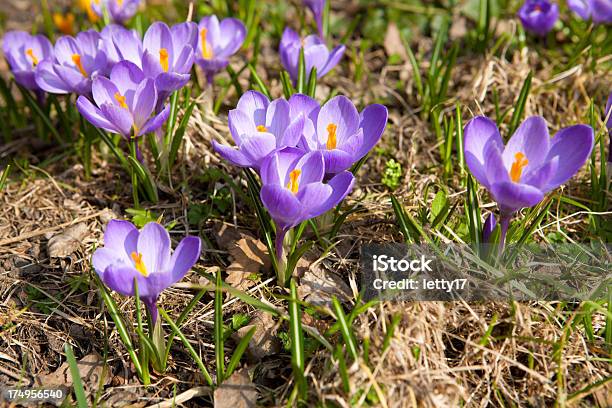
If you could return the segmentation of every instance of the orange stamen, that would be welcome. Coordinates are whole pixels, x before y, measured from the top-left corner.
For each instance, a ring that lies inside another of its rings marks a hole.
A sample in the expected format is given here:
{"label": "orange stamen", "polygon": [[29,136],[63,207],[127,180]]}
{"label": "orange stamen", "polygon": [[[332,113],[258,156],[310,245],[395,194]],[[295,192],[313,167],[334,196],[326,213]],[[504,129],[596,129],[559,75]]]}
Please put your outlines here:
{"label": "orange stamen", "polygon": [[256,127],[258,132],[268,132],[268,130],[265,126],[261,125],[259,125]]}
{"label": "orange stamen", "polygon": [[336,135],[337,129],[337,125],[332,123],[331,123],[327,126],[328,138],[326,144],[326,146],[328,150],[332,150],[336,148],[337,144],[337,139]]}
{"label": "orange stamen", "polygon": [[117,91],[114,95],[114,97],[122,108],[127,109],[128,109],[128,105],[126,103],[126,97],[122,95],[118,92]]}
{"label": "orange stamen", "polygon": [[200,31],[201,45],[201,50],[203,59],[209,59],[213,58],[213,53],[212,49],[208,43],[207,40],[207,30],[208,29],[204,28]]}
{"label": "orange stamen", "polygon": [[160,63],[164,72],[168,72],[169,68],[168,53],[167,49],[163,48],[159,50],[160,59]]}
{"label": "orange stamen", "polygon": [[143,276],[147,277],[148,276],[148,272],[146,268],[142,259],[142,255],[141,253],[131,252],[131,257],[135,264],[135,267],[139,273],[140,272]]}
{"label": "orange stamen", "polygon": [[88,75],[83,66],[81,60],[81,56],[78,54],[73,54],[72,56],[72,60],[83,76],[84,77],[88,77]]}
{"label": "orange stamen", "polygon": [[36,66],[39,62],[38,58],[34,55],[32,48],[28,48],[25,52],[25,54],[31,58],[33,67],[34,66]]}
{"label": "orange stamen", "polygon": [[521,152],[517,152],[515,155],[515,160],[512,165],[511,169],[509,173],[510,177],[513,182],[519,182],[523,171],[524,167],[528,165],[529,162],[525,155]]}
{"label": "orange stamen", "polygon": [[289,175],[290,179],[289,183],[287,185],[287,189],[289,189],[294,195],[298,193],[299,188],[299,184],[298,180],[300,175],[301,175],[301,170],[297,169],[292,170]]}

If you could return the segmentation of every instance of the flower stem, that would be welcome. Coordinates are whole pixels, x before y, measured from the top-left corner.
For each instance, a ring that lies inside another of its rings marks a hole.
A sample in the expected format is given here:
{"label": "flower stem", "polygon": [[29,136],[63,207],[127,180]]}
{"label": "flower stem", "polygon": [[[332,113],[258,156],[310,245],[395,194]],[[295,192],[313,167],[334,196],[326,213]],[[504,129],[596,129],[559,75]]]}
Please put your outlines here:
{"label": "flower stem", "polygon": [[[131,170],[132,192],[134,204],[135,209],[140,207],[139,203],[138,192],[138,180],[136,172],[132,168]],[[132,137],[129,142],[130,148],[130,153],[135,160],[138,160],[137,155],[137,151],[138,147],[137,146],[138,140],[136,137]]]}
{"label": "flower stem", "polygon": [[288,230],[284,228],[277,227],[277,232],[275,240],[275,247],[277,262],[277,272],[278,284],[285,287],[286,280],[287,262],[287,258],[284,249],[284,243],[286,234]]}
{"label": "flower stem", "polygon": [[500,213],[500,225],[501,231],[499,243],[499,247],[500,253],[502,252],[505,246],[505,241],[507,233],[512,216],[512,212],[507,212],[503,210]]}

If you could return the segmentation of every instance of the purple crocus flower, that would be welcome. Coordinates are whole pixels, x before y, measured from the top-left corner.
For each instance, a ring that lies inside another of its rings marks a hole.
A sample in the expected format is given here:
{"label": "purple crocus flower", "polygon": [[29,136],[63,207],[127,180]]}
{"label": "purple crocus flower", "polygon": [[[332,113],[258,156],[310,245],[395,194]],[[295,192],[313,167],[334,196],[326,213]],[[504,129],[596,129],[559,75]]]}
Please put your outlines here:
{"label": "purple crocus flower", "polygon": [[112,220],[107,225],[104,235],[104,247],[97,249],[93,255],[92,260],[93,267],[100,278],[109,288],[125,296],[135,296],[134,280],[137,281],[139,295],[147,307],[155,324],[158,315],[156,303],[162,291],[182,279],[198,260],[201,252],[201,243],[200,238],[193,236],[186,236],[171,254],[170,236],[163,226],[155,222],[149,222],[140,232],[130,221]]}
{"label": "purple crocus flower", "polygon": [[559,9],[558,5],[547,0],[526,0],[522,7],[519,10],[518,15],[524,28],[529,31],[539,36],[545,36],[553,27],[559,16]]}
{"label": "purple crocus flower", "polygon": [[584,20],[592,19],[595,24],[612,24],[612,1],[608,0],[568,0],[567,3],[569,8]]}
{"label": "purple crocus flower", "polygon": [[237,148],[219,144],[213,140],[213,147],[221,156],[236,166],[259,169],[264,159],[277,149],[285,147],[295,147],[301,138],[304,129],[305,119],[304,115],[290,115],[290,105],[285,99],[278,99],[271,102],[266,96],[256,91],[248,91],[239,99],[236,109],[231,110],[228,117],[230,132]]}
{"label": "purple crocus flower", "polygon": [[93,125],[111,132],[120,134],[127,138],[140,136],[158,129],[167,120],[170,110],[169,104],[159,113],[151,117],[158,98],[156,86],[153,79],[145,77],[144,73],[134,64],[128,61],[123,61],[114,66],[110,75],[110,79],[100,76],[94,79],[92,87],[94,104],[85,96],[80,96],[77,101],[77,107],[80,113]]}
{"label": "purple crocus flower", "polygon": [[300,50],[304,47],[304,58],[306,71],[306,75],[309,75],[313,67],[317,67],[317,78],[322,77],[338,64],[344,53],[345,49],[345,45],[340,45],[336,47],[330,52],[325,43],[321,38],[315,35],[308,35],[303,41],[296,32],[289,28],[285,28],[281,39],[279,51],[282,65],[288,72],[294,84],[298,81],[298,69]]}
{"label": "purple crocus flower", "polygon": [[388,115],[387,107],[379,104],[371,104],[359,113],[352,102],[345,96],[337,96],[331,99],[319,109],[318,103],[313,99],[305,95],[297,94],[290,97],[291,117],[298,117],[303,115],[306,119],[302,140],[300,146],[308,151],[321,151],[325,161],[325,167],[327,174],[335,174],[348,169],[367,154],[380,139],[386,127]]}
{"label": "purple crocus flower", "polygon": [[215,15],[211,15],[203,18],[198,25],[198,43],[195,58],[196,63],[200,66],[205,73],[209,83],[212,83],[213,76],[228,65],[229,59],[242,45],[246,36],[246,29],[244,25],[240,20],[233,18],[222,19],[221,23]]}
{"label": "purple crocus flower", "polygon": [[310,9],[314,16],[316,22],[319,35],[320,38],[324,38],[323,27],[323,13],[325,5],[326,0],[303,0],[304,5]]}
{"label": "purple crocus flower", "polygon": [[325,172],[325,163],[322,153],[317,151],[304,154],[303,150],[292,148],[287,148],[276,152],[267,159],[263,164],[260,172],[262,187],[260,195],[262,202],[269,212],[277,227],[276,246],[277,256],[280,260],[283,255],[283,245],[284,237],[287,231],[302,222],[320,215],[328,211],[340,203],[352,189],[354,182],[354,176],[348,171],[337,174],[327,183],[323,183]]}
{"label": "purple crocus flower", "polygon": [[16,82],[26,88],[35,91],[41,90],[35,80],[35,72],[36,68],[41,62],[53,59],[53,48],[51,43],[44,35],[34,35],[21,31],[11,31],[6,33],[3,39],[3,51],[13,73]]}
{"label": "purple crocus flower", "polygon": [[464,143],[465,161],[471,173],[489,192],[500,208],[500,220],[501,232],[500,245],[503,245],[509,222],[514,212],[523,207],[531,207],[542,201],[546,193],[556,188],[574,176],[591,154],[594,142],[594,134],[591,127],[584,125],[576,125],[561,130],[551,139],[549,135],[546,122],[542,117],[533,116],[525,120],[516,131],[505,146],[495,122],[485,117],[480,116],[471,120],[464,129]]}
{"label": "purple crocus flower", "polygon": [[107,62],[107,56],[103,50],[102,39],[99,33],[93,30],[78,33],[76,37],[66,36],[60,37],[57,41],[54,48],[55,60],[44,60],[37,65],[35,76],[36,82],[40,88],[47,92],[57,94],[76,93],[80,95],[87,95],[91,93],[92,80],[99,74],[104,74]]}
{"label": "purple crocus flower", "polygon": [[119,24],[123,24],[134,16],[138,10],[141,0],[92,0],[92,9],[98,16],[102,17],[104,8],[106,8],[112,21]]}
{"label": "purple crocus flower", "polygon": [[[177,24],[170,28],[162,22],[156,22],[151,25],[145,34],[143,41],[142,68],[147,77],[154,78],[158,93],[158,107],[170,94],[186,85],[190,78],[190,71],[194,62],[194,51],[197,47],[198,37],[198,26],[192,22],[188,22]],[[120,49],[122,44],[116,44]]]}

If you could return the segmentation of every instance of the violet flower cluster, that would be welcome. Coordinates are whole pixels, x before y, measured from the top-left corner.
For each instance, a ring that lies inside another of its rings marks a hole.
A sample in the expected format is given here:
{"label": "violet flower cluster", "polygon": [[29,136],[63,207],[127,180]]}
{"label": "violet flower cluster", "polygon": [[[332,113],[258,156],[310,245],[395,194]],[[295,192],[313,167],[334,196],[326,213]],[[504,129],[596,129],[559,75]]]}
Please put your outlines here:
{"label": "violet flower cluster", "polygon": [[119,24],[124,24],[134,16],[141,4],[141,0],[89,0],[90,2],[91,10],[99,17],[103,17],[104,14],[104,10],[106,10],[112,22]]}
{"label": "violet flower cluster", "polygon": [[282,98],[271,101],[264,95],[255,91],[248,91],[239,100],[236,108],[230,111],[228,119],[230,132],[237,147],[226,146],[213,141],[213,148],[225,159],[236,166],[251,168],[259,172],[262,183],[260,198],[277,226],[276,249],[279,260],[283,255],[283,241],[286,233],[292,228],[307,220],[326,213],[342,201],[353,187],[354,177],[349,169],[369,152],[382,136],[387,122],[387,109],[382,105],[376,104],[368,106],[360,114],[349,99],[343,96],[336,96],[322,106],[315,100],[303,94],[295,94],[288,101]]}
{"label": "violet flower cluster", "polygon": [[[18,84],[41,95],[45,92],[56,94],[79,94],[77,106],[81,114],[95,126],[126,137],[137,136],[159,129],[167,119],[169,112],[166,98],[189,83],[194,62],[201,66],[210,82],[216,73],[228,64],[229,57],[239,49],[245,38],[246,30],[241,22],[235,19],[225,19],[220,22],[214,15],[202,19],[199,25],[192,22],[179,23],[171,27],[161,22],[152,23],[142,40],[136,32],[115,24],[108,25],[100,32],[93,30],[82,31],[75,36],[60,36],[54,45],[44,36],[17,31],[7,32],[3,42],[3,51]],[[125,22],[137,9],[140,1],[118,0],[92,0],[91,6],[96,10],[106,6],[115,22]]]}
{"label": "violet flower cluster", "polygon": [[596,24],[612,24],[612,2],[609,0],[567,0],[568,7],[581,18],[584,20],[591,20]]}
{"label": "violet flower cluster", "polygon": [[[555,189],[575,175],[590,156],[594,143],[593,128],[585,125],[575,125],[561,130],[551,139],[549,135],[546,122],[543,117],[533,116],[523,122],[505,145],[495,123],[488,118],[480,116],[471,120],[464,129],[464,152],[466,164],[472,174],[489,192],[500,208],[500,220],[501,232],[500,245],[503,246],[509,222],[515,212],[521,208],[534,206],[543,200],[546,194]],[[488,221],[488,230],[496,228],[493,221]],[[489,230],[485,235],[491,235]]]}

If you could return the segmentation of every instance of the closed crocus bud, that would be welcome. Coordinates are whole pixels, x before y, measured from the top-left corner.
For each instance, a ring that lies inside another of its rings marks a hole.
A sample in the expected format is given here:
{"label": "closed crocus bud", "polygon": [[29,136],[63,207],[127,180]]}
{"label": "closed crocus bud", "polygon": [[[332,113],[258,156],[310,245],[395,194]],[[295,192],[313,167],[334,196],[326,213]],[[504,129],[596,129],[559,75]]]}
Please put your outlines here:
{"label": "closed crocus bud", "polygon": [[559,16],[559,8],[557,4],[546,0],[527,0],[519,10],[518,15],[524,28],[528,31],[540,36],[545,36],[553,27]]}
{"label": "closed crocus bud", "polygon": [[482,237],[482,242],[486,244],[486,243],[490,243],[490,240],[495,229],[497,225],[497,221],[494,215],[491,213],[486,219],[484,225],[483,224]]}

